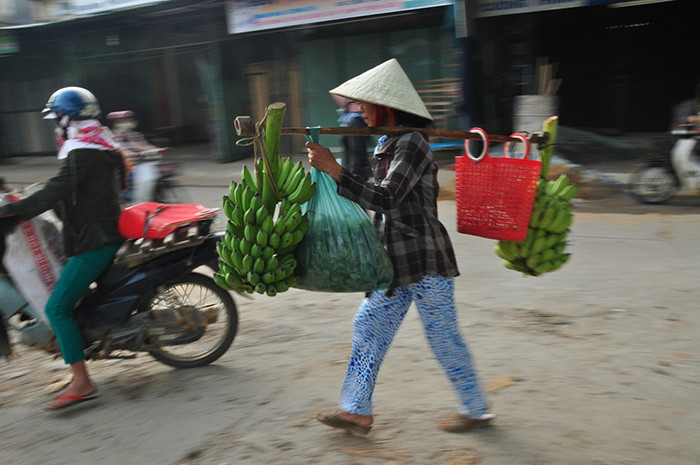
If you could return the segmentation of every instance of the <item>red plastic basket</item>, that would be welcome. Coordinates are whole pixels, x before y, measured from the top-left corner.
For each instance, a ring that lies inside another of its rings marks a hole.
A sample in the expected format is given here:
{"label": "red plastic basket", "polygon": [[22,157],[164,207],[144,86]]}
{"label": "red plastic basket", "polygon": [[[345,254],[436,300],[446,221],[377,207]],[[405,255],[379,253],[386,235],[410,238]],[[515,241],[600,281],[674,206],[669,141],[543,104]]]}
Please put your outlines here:
{"label": "red plastic basket", "polygon": [[499,240],[521,241],[526,238],[541,166],[541,161],[528,159],[529,149],[529,141],[523,134],[514,134],[510,137],[520,138],[526,147],[523,158],[512,158],[509,152],[511,144],[506,142],[503,157],[489,157],[488,152],[488,136],[481,128],[473,128],[470,132],[479,134],[483,140],[483,149],[479,156],[473,156],[469,151],[469,140],[465,141],[465,155],[456,157],[456,183],[457,231],[461,233]]}

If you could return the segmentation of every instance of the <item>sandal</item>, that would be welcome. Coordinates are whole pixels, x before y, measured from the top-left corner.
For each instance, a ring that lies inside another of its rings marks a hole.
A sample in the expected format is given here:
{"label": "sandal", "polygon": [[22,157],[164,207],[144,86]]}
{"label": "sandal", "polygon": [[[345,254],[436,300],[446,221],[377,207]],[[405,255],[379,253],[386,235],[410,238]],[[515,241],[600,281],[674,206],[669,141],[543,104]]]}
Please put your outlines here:
{"label": "sandal", "polygon": [[352,422],[341,417],[337,413],[327,414],[319,414],[314,415],[319,422],[331,427],[343,429],[354,434],[367,435],[373,426],[363,426]]}
{"label": "sandal", "polygon": [[443,430],[448,432],[459,433],[468,431],[476,428],[480,428],[488,426],[495,415],[491,414],[485,414],[478,418],[470,418],[455,412],[452,416],[441,419],[438,423],[438,427]]}
{"label": "sandal", "polygon": [[73,406],[88,401],[97,399],[98,395],[92,394],[84,396],[78,395],[61,395],[53,399],[45,408],[47,410],[58,410]]}

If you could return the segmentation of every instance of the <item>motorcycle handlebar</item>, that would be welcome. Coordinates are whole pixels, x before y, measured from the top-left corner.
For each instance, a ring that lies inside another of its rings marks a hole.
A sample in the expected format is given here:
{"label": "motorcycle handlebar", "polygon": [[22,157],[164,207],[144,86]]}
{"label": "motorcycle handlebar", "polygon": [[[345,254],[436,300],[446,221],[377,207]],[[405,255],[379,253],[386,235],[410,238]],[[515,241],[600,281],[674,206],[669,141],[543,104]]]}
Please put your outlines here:
{"label": "motorcycle handlebar", "polygon": [[700,129],[696,122],[686,121],[674,123],[671,129],[671,134],[676,135],[687,135],[700,134]]}

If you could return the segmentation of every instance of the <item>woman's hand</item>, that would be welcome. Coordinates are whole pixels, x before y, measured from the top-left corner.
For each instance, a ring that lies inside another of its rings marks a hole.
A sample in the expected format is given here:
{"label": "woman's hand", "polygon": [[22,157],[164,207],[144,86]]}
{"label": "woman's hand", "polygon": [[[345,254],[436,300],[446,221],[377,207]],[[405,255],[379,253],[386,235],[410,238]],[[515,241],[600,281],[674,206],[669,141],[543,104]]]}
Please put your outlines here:
{"label": "woman's hand", "polygon": [[306,146],[308,154],[309,164],[313,167],[330,175],[334,180],[339,181],[342,169],[341,165],[336,160],[330,150],[326,147],[313,142],[307,142]]}

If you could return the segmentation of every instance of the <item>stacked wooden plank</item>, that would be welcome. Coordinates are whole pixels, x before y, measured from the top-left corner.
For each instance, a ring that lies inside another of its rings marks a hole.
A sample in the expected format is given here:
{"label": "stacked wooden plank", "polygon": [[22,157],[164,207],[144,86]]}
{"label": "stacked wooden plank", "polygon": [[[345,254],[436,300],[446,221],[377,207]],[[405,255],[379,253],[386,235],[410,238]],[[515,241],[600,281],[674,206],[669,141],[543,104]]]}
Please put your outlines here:
{"label": "stacked wooden plank", "polygon": [[434,119],[434,128],[447,128],[447,122],[450,118],[458,115],[457,106],[462,99],[461,88],[461,80],[458,78],[442,78],[438,79],[426,80],[417,83],[417,91],[421,97],[430,113]]}
{"label": "stacked wooden plank", "polygon": [[535,71],[535,77],[536,95],[543,95],[552,96],[556,95],[561,84],[562,80],[554,77],[556,74],[556,64],[549,63],[547,57],[539,57],[536,62]]}

